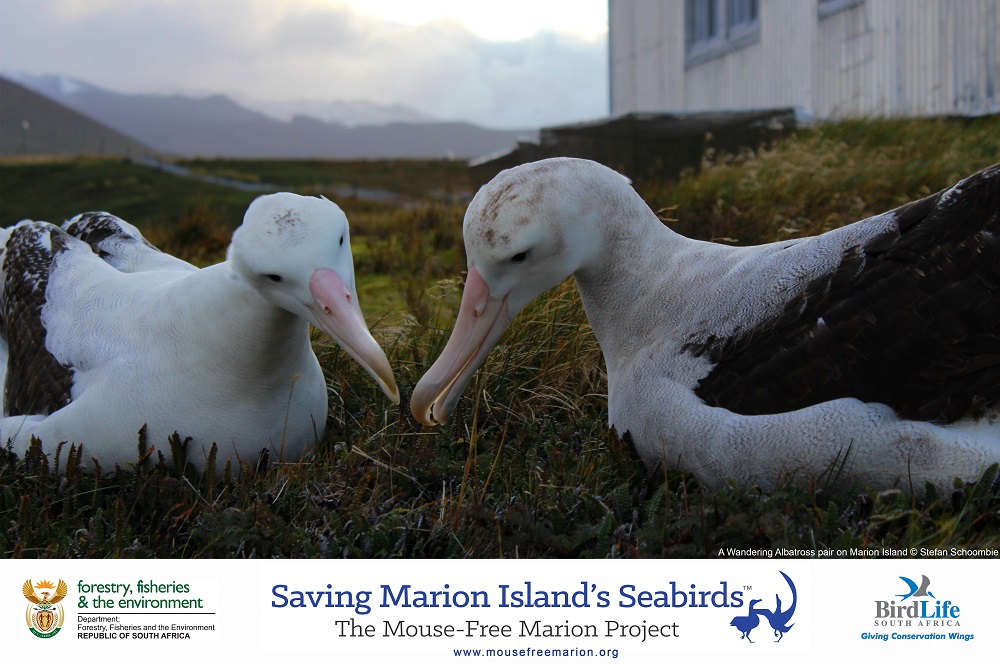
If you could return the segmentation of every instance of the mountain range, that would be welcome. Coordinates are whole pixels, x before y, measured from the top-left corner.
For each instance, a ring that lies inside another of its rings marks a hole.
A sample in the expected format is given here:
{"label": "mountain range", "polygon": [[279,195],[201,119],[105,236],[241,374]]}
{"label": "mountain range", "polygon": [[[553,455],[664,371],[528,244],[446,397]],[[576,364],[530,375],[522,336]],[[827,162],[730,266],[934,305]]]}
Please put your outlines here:
{"label": "mountain range", "polygon": [[[406,106],[382,106],[368,102],[322,102],[258,103],[260,109],[254,110],[224,95],[195,96],[175,95],[127,94],[107,90],[82,81],[60,76],[5,75],[42,96],[168,156],[193,157],[357,159],[362,158],[467,158],[506,148],[533,131],[487,129],[470,123],[438,121]],[[10,116],[5,95],[0,97],[0,115]],[[5,140],[8,147],[17,141]]]}

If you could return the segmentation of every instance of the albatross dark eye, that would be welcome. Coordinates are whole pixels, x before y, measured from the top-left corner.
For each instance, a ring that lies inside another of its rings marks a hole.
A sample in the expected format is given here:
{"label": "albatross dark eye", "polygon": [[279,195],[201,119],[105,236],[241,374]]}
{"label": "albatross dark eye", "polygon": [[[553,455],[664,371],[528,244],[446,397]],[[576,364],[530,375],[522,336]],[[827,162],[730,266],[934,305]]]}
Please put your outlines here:
{"label": "albatross dark eye", "polygon": [[284,280],[280,275],[274,274],[265,274],[264,277],[275,283],[280,283]]}
{"label": "albatross dark eye", "polygon": [[527,252],[521,252],[511,257],[510,262],[513,263],[518,264],[522,263],[526,260]]}
{"label": "albatross dark eye", "polygon": [[340,237],[339,244],[341,247],[344,243],[344,237],[343,235]]}

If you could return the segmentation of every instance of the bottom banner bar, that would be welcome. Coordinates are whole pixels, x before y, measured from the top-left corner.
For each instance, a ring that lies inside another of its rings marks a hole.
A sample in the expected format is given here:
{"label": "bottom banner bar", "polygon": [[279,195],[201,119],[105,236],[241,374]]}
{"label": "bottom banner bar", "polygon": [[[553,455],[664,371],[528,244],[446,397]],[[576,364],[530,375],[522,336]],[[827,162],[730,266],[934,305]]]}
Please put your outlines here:
{"label": "bottom banner bar", "polygon": [[995,595],[996,562],[989,560],[752,560],[731,558],[715,560],[583,561],[575,560],[489,561],[480,560],[380,561],[119,560],[115,561],[48,560],[3,562],[0,626],[6,662],[40,657],[92,661],[125,656],[150,662],[223,658],[244,662],[271,662],[284,655],[358,657],[370,662],[515,661],[658,662],[675,655],[716,654],[742,662],[796,662],[840,656],[899,657],[914,661],[995,653],[1000,642],[993,627],[1000,616]]}

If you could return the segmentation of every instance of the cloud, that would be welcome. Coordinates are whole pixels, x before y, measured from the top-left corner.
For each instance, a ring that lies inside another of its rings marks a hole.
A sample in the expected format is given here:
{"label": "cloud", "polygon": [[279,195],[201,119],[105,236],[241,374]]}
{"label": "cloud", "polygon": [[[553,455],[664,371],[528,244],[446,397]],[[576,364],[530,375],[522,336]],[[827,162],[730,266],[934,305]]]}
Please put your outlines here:
{"label": "cloud", "polygon": [[0,5],[0,69],[37,74],[63,74],[122,92],[171,93],[222,93],[271,101],[355,99],[405,104],[445,119],[463,119],[498,127],[531,127],[598,117],[607,113],[607,42],[549,31],[513,42],[484,41],[456,22],[440,19],[412,27],[359,14],[344,6],[265,0],[147,0],[130,2],[119,0],[4,0]]}

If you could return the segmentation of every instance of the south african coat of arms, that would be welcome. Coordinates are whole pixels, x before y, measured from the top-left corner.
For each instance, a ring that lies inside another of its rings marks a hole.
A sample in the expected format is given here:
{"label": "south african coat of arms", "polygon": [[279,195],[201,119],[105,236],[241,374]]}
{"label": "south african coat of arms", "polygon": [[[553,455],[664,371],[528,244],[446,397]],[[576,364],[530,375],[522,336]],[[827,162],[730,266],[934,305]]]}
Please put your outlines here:
{"label": "south african coat of arms", "polygon": [[64,611],[60,602],[68,595],[68,588],[66,582],[60,579],[57,585],[45,580],[33,584],[29,578],[22,586],[22,592],[29,603],[27,607],[25,616],[28,627],[35,636],[42,638],[50,638],[58,633],[63,625],[64,617]]}

